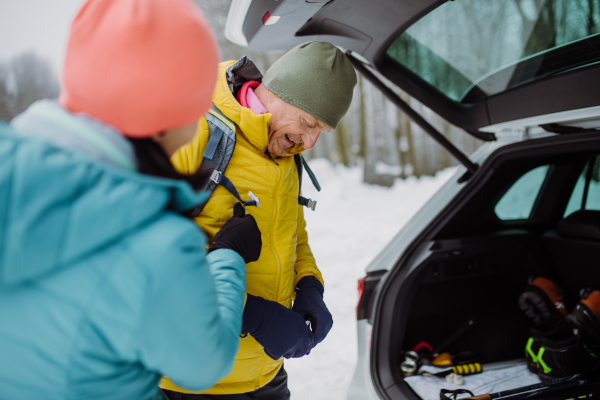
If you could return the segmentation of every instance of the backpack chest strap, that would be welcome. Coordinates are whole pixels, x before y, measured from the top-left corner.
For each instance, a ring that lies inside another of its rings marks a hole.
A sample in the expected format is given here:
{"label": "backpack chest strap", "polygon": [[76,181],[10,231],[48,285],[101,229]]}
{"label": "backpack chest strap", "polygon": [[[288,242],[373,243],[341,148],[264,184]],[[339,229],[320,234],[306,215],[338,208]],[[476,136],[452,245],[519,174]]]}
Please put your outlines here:
{"label": "backpack chest strap", "polygon": [[310,179],[317,191],[322,190],[314,174],[305,159],[299,154],[295,154],[294,157],[298,172],[299,176],[299,185],[298,204],[305,206],[315,212],[317,201],[301,196],[302,178],[303,170],[306,169]]}

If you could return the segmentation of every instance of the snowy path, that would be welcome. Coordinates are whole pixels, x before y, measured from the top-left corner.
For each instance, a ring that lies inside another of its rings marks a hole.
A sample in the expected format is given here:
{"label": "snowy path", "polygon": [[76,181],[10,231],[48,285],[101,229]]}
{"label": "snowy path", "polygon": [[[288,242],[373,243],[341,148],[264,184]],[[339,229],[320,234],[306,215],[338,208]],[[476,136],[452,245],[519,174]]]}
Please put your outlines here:
{"label": "snowy path", "polygon": [[358,168],[349,169],[339,166],[332,166],[327,160],[317,159],[309,162],[321,185],[322,191],[318,194],[305,174],[303,195],[318,201],[316,212],[305,210],[310,245],[326,281],[325,301],[334,318],[334,325],[327,338],[305,358],[286,360],[285,367],[289,375],[289,385],[293,400],[338,400],[345,399],[348,386],[354,370],[356,359],[356,326],[357,280],[364,276],[364,268],[410,218],[454,172],[455,167],[439,172],[436,177],[410,178],[404,181],[398,179],[391,189],[362,183],[362,171]]}

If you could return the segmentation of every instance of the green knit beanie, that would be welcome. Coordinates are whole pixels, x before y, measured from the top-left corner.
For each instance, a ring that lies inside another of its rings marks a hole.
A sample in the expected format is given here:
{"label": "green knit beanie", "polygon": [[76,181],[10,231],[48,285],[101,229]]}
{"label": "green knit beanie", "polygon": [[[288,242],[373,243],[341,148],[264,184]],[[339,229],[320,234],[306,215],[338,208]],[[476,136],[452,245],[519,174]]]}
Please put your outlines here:
{"label": "green knit beanie", "polygon": [[352,65],[344,53],[330,43],[322,41],[313,41],[298,45],[292,49],[275,62],[264,75],[263,82],[267,89],[286,102],[305,111],[332,128],[336,128],[339,122],[348,110],[352,99],[353,89],[357,82],[356,74]]}

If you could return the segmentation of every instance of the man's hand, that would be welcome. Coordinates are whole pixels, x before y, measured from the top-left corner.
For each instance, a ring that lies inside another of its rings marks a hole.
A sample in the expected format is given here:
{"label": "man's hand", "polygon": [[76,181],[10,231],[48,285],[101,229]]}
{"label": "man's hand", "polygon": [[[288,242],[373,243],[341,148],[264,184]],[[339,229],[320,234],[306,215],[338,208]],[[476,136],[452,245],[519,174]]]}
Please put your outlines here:
{"label": "man's hand", "polygon": [[314,334],[314,344],[315,346],[325,338],[332,327],[333,323],[332,315],[328,310],[323,300],[324,289],[319,280],[314,277],[310,276],[301,279],[296,286],[296,298],[293,305],[292,310],[301,315],[305,320],[309,320]]}
{"label": "man's hand", "polygon": [[314,345],[314,336],[302,316],[278,303],[248,294],[243,316],[242,334],[249,333],[263,346],[268,356],[276,360],[282,357],[289,358],[297,358],[309,354]]}
{"label": "man's hand", "polygon": [[236,203],[234,207],[234,212],[232,217],[226,222],[215,236],[209,251],[225,248],[233,250],[242,256],[246,264],[258,260],[261,252],[262,243],[261,234],[253,215],[246,215],[243,207],[240,203]]}

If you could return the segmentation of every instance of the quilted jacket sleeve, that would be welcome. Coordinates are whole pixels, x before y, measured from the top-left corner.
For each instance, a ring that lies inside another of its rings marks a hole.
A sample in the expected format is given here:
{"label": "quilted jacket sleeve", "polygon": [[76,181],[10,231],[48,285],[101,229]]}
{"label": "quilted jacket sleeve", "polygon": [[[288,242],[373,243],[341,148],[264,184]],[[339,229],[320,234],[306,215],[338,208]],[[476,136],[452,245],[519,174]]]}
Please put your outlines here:
{"label": "quilted jacket sleeve", "polygon": [[296,275],[294,281],[294,288],[302,278],[308,276],[315,276],[324,286],[324,282],[320,271],[317,267],[314,257],[308,243],[308,236],[306,230],[306,224],[303,212],[303,206],[299,206],[297,226],[297,242],[296,253],[297,257],[295,267]]}
{"label": "quilted jacket sleeve", "polygon": [[[177,246],[166,255],[168,268],[151,283],[152,288],[145,304],[145,309],[137,334],[133,338],[140,362],[148,368],[166,376],[178,386],[194,391],[208,388],[230,372],[238,349],[245,295],[245,264],[243,258],[233,250],[221,249],[205,256],[204,243],[198,228],[194,227],[187,231],[188,235],[177,235]],[[198,234],[191,234],[191,229]]]}

